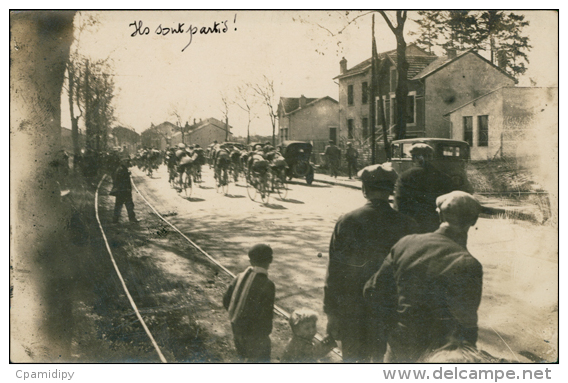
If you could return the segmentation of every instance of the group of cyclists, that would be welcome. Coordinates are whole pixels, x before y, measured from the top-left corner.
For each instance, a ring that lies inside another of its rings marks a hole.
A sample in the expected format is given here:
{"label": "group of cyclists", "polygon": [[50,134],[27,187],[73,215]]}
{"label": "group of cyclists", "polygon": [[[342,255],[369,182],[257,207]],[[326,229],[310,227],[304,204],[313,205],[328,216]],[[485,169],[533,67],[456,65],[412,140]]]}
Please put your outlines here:
{"label": "group of cyclists", "polygon": [[152,148],[141,148],[136,154],[134,161],[138,168],[144,172],[151,177],[154,171],[158,169],[161,162],[161,153],[159,150]]}
{"label": "group of cyclists", "polygon": [[269,180],[277,179],[282,188],[286,179],[288,168],[282,153],[268,142],[254,144],[247,149],[245,145],[229,142],[219,143],[215,141],[205,149],[197,145],[186,145],[182,143],[168,149],[163,154],[155,149],[141,149],[136,156],[136,165],[150,176],[162,162],[167,166],[170,186],[180,192],[185,191],[186,195],[190,194],[195,183],[201,182],[201,167],[208,163],[210,168],[214,170],[214,177],[217,190],[227,194],[230,181],[237,183],[240,177],[246,180],[247,185],[260,190],[261,194],[269,187],[274,188]]}
{"label": "group of cyclists", "polygon": [[201,167],[206,162],[204,149],[197,145],[193,145],[187,146],[181,142],[177,147],[168,148],[164,156],[164,163],[167,167],[169,176],[169,182],[172,188],[176,188],[180,193],[183,189],[187,193],[192,189],[194,182],[201,182]]}

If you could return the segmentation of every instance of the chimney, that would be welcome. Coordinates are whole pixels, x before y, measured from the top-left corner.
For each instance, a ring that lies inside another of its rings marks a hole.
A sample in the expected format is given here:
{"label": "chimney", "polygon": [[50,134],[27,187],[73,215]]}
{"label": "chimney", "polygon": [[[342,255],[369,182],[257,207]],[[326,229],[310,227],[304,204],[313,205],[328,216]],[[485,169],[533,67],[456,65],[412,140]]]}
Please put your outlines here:
{"label": "chimney", "polygon": [[303,95],[302,94],[299,100],[299,108],[301,108],[305,107],[306,103],[306,97]]}
{"label": "chimney", "polygon": [[449,59],[454,59],[456,57],[457,53],[456,49],[454,48],[448,48],[446,51]]}
{"label": "chimney", "polygon": [[340,74],[344,74],[347,70],[347,61],[344,56],[340,62]]}
{"label": "chimney", "polygon": [[194,117],[193,121],[193,125],[197,124],[196,123],[196,119]]}

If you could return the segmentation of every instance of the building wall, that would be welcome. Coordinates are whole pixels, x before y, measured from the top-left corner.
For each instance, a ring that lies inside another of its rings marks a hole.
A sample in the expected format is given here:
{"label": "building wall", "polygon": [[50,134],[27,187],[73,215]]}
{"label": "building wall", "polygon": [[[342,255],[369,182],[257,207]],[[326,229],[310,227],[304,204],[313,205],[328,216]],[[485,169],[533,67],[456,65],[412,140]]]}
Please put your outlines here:
{"label": "building wall", "polygon": [[[470,146],[471,160],[479,160],[492,159],[496,154],[500,156],[499,150],[501,146],[501,132],[503,132],[503,96],[501,91],[496,91],[457,110],[450,115],[451,127],[451,134],[450,138],[460,140],[465,140],[463,118],[467,116],[471,116],[473,125],[473,145]],[[488,127],[489,139],[488,146],[479,146],[479,135],[478,116],[488,114]]]}
{"label": "building wall", "polygon": [[[371,83],[371,71],[369,70],[363,74],[351,76],[344,79],[339,80],[339,93],[338,97],[339,105],[339,130],[338,135],[341,139],[346,140],[348,136],[348,120],[353,118],[353,123],[355,135],[361,135],[363,127],[363,118],[369,118],[369,129],[370,129],[371,123],[369,117],[370,105],[370,98],[367,103],[363,104],[362,99],[362,83],[366,81],[369,87]],[[348,86],[353,84],[353,105],[348,105]]]}
{"label": "building wall", "polygon": [[514,80],[507,76],[473,53],[469,53],[436,72],[425,78],[425,136],[430,137],[449,138],[450,134],[449,120],[443,115],[470,101],[502,86],[514,86]]}
{"label": "building wall", "polygon": [[[489,94],[451,113],[450,117],[452,128],[452,139],[464,139],[463,130],[463,116],[473,116],[473,128],[474,142],[471,149],[471,157],[475,160],[481,160],[504,156],[518,158],[539,157],[547,147],[553,148],[548,139],[558,126],[557,114],[558,108],[557,88],[528,88],[506,87]],[[487,147],[479,147],[477,140],[479,129],[477,115],[488,115],[489,142]]]}
{"label": "building wall", "polygon": [[[212,143],[216,140],[220,143],[225,142],[226,134],[224,128],[220,128],[212,124],[207,124],[191,132],[187,133],[185,138],[186,142],[185,143],[189,145],[193,145],[198,144],[202,147],[206,147]],[[229,134],[229,142],[231,139],[231,134]]]}
{"label": "building wall", "polygon": [[280,119],[280,129],[284,128],[288,128],[288,140],[313,142],[314,146],[313,151],[317,152],[323,149],[330,139],[330,128],[335,127],[338,131],[338,142],[339,140],[339,105],[330,99],[324,99],[313,105],[308,106]]}

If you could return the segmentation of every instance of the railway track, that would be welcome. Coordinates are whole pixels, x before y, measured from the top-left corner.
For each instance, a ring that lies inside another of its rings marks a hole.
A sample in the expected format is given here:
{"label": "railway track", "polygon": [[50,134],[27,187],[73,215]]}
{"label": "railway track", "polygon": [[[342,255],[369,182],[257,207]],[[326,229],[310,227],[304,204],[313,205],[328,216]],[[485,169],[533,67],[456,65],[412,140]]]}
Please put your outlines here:
{"label": "railway track", "polygon": [[[127,287],[113,254],[99,216],[98,203],[99,191],[101,186],[106,178],[106,174],[101,179],[95,192],[95,207],[96,219],[109,256],[122,286],[125,293],[136,316],[144,329],[162,363],[168,363],[150,330],[144,320],[134,300]],[[158,218],[171,228],[185,241],[209,261],[212,266],[220,270],[227,275],[234,279],[235,275],[217,260],[198,245],[160,213],[145,196],[141,193],[133,179],[131,179],[135,191]],[[283,318],[288,319],[290,315],[287,311],[277,305],[274,305],[274,312]],[[336,347],[333,351],[336,358],[341,358],[341,351]],[[320,342],[324,337],[317,333],[314,339]]]}

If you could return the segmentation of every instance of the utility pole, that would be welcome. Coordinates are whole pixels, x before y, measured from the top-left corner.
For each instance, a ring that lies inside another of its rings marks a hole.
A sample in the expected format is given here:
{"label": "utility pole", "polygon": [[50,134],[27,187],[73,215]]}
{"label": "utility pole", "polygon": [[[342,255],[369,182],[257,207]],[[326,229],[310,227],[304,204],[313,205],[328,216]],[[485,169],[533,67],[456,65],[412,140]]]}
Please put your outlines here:
{"label": "utility pole", "polygon": [[372,18],[372,47],[371,70],[371,75],[370,98],[371,102],[370,103],[369,117],[371,128],[371,164],[375,164],[376,160],[375,127],[375,92],[376,76],[375,53],[376,49],[375,34],[375,16],[373,13]]}

